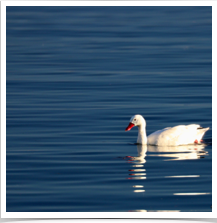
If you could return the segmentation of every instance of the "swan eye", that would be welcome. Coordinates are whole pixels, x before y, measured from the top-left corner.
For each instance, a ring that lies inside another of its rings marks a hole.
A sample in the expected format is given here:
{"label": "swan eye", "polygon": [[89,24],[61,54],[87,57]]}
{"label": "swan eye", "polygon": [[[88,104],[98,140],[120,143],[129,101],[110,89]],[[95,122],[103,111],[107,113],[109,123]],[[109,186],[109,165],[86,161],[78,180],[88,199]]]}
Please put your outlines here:
{"label": "swan eye", "polygon": [[136,119],[133,120],[136,121]]}

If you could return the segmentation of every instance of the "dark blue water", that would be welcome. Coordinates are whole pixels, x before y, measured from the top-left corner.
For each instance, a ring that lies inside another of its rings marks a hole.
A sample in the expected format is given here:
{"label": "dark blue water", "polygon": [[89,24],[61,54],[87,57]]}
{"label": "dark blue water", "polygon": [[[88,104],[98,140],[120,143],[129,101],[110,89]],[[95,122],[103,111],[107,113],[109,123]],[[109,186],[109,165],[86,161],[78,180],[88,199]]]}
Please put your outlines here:
{"label": "dark blue water", "polygon": [[[11,7],[7,7],[7,23],[6,38],[7,42],[6,91],[7,120],[6,135],[6,166],[7,175],[6,182],[6,212],[98,212],[159,211],[208,212],[212,211],[212,125],[212,7]],[[204,136],[206,144],[173,148],[141,147],[135,145],[138,130],[134,128],[129,132],[124,132],[133,114],[141,114],[146,118],[148,134],[162,128],[182,124],[196,123],[211,129]],[[137,159],[138,152],[143,154]]]}

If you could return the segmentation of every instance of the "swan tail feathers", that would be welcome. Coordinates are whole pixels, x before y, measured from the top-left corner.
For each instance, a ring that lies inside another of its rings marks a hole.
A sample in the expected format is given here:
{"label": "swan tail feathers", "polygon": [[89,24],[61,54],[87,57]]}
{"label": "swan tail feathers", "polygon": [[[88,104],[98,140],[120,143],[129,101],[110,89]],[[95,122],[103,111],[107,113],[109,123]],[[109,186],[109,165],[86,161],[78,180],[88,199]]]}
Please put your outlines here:
{"label": "swan tail feathers", "polygon": [[198,127],[197,130],[197,136],[194,143],[198,143],[204,141],[202,139],[204,135],[210,128],[209,127],[205,128],[201,127]]}

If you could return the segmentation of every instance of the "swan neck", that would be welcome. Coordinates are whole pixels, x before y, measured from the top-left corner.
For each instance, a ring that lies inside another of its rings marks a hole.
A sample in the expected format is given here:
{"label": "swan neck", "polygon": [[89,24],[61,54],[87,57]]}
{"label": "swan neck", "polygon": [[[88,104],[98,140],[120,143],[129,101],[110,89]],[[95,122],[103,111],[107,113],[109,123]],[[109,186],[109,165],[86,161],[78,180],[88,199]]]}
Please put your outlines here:
{"label": "swan neck", "polygon": [[141,125],[139,126],[138,127],[138,136],[137,143],[142,144],[147,144],[147,137],[146,132],[145,125]]}

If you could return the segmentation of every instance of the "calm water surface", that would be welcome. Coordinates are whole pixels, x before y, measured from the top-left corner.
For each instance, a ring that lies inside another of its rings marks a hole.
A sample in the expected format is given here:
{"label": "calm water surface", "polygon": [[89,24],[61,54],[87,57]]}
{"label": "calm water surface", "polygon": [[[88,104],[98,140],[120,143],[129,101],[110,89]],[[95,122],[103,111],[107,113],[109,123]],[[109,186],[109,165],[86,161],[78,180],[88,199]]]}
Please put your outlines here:
{"label": "calm water surface", "polygon": [[[7,7],[7,96],[7,128],[6,169],[7,173],[6,212],[98,212],[159,211],[208,212],[212,211],[212,43],[212,7]],[[146,118],[148,134],[159,129],[180,124],[197,123],[210,129],[205,136],[205,145],[172,147],[136,146],[137,129],[133,128],[129,133],[124,131],[129,122],[130,117],[135,114],[141,114]]]}

